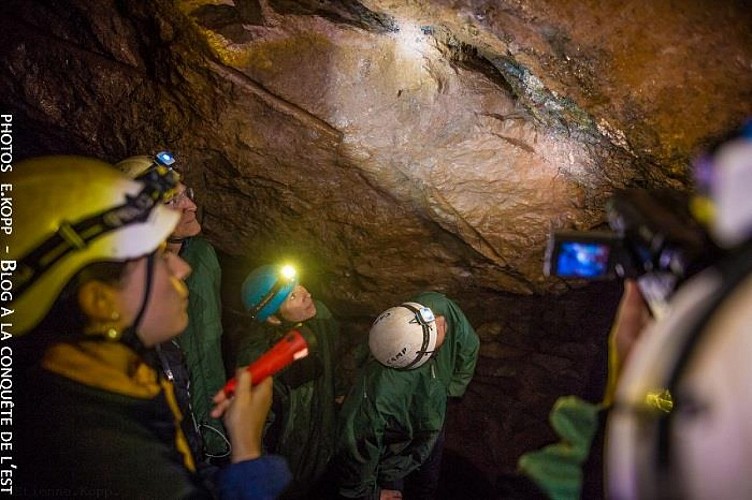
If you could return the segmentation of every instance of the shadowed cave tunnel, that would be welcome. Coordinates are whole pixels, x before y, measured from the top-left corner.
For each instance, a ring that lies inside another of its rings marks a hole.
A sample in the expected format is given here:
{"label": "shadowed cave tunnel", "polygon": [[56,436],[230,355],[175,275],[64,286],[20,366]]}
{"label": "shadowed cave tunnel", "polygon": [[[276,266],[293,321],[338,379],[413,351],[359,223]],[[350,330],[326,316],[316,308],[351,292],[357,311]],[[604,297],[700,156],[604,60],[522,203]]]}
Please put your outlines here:
{"label": "shadowed cave tunnel", "polygon": [[424,289],[438,290],[459,302],[481,337],[480,359],[467,395],[450,406],[442,488],[444,498],[527,498],[529,493],[514,474],[518,455],[553,441],[546,415],[557,396],[572,394],[598,401],[605,384],[607,333],[621,290],[620,282],[573,283],[543,276],[542,262],[549,231],[604,229],[604,203],[615,190],[630,187],[691,190],[690,157],[702,146],[752,113],[752,9],[749,1],[631,2],[608,5],[593,1],[515,0],[418,0],[400,3],[384,0],[306,0],[10,1],[1,6],[0,112],[13,115],[13,161],[42,154],[84,154],[111,161],[170,148],[197,194],[205,234],[221,257],[226,331],[243,324],[237,291],[247,271],[260,264],[288,259],[298,263],[304,284],[340,318],[348,342],[342,354],[349,372],[356,370],[350,356],[378,312]]}

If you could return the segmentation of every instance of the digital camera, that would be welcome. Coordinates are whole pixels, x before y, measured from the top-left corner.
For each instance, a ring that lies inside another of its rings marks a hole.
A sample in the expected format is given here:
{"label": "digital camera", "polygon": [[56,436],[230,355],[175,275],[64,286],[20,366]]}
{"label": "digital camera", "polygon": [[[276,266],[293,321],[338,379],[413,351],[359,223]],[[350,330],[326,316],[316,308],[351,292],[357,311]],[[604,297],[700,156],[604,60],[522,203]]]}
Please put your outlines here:
{"label": "digital camera", "polygon": [[651,295],[655,302],[665,301],[679,283],[710,262],[718,251],[703,228],[691,217],[688,207],[688,197],[678,192],[640,190],[622,190],[613,195],[606,204],[606,212],[611,231],[595,232],[558,231],[552,233],[547,248],[543,272],[548,276],[555,276],[566,279],[603,280],[617,278],[633,278],[638,280],[644,295]]}
{"label": "digital camera", "polygon": [[588,279],[635,278],[647,273],[668,272],[680,278],[685,276],[703,255],[707,254],[712,245],[705,232],[689,215],[687,200],[677,193],[639,190],[618,191],[607,203],[606,210],[611,232],[592,232],[558,231],[552,233],[547,249],[544,271],[547,276]]}

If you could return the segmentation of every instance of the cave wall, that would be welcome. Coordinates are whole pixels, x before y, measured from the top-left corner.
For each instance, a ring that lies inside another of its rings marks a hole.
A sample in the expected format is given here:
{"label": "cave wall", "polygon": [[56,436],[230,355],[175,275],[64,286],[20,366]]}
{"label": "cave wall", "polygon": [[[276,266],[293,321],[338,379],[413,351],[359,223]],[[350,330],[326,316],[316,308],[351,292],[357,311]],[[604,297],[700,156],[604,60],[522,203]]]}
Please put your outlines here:
{"label": "cave wall", "polygon": [[112,162],[136,154],[172,149],[198,196],[204,229],[222,257],[226,317],[231,326],[240,323],[237,289],[245,273],[257,264],[284,258],[299,263],[305,284],[344,321],[349,348],[362,341],[372,318],[383,309],[425,288],[440,290],[457,300],[478,330],[482,343],[477,375],[464,399],[450,410],[448,446],[453,457],[466,462],[495,491],[521,452],[551,440],[545,416],[556,396],[571,393],[596,398],[603,386],[606,332],[619,296],[620,283],[573,284],[545,277],[540,270],[549,230],[602,228],[604,202],[615,189],[638,186],[692,189],[688,159],[703,143],[752,114],[752,12],[747,1],[633,2],[611,6],[592,1],[385,1],[188,0],[143,2],[71,1],[5,1],[1,7],[0,111],[14,114],[14,159],[53,153],[89,154]]}

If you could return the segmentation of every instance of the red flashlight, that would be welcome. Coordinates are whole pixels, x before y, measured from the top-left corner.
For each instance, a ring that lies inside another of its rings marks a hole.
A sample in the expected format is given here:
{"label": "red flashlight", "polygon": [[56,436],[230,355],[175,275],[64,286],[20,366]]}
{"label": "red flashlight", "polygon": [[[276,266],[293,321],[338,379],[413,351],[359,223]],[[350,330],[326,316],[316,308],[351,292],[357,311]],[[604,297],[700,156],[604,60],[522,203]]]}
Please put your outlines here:
{"label": "red flashlight", "polygon": [[[295,330],[290,330],[282,339],[255,361],[245,369],[252,374],[252,383],[257,384],[269,376],[273,375],[296,360],[301,359],[308,355],[308,344],[299,331]],[[224,392],[227,397],[231,397],[235,390],[236,380],[233,376],[224,387]]]}

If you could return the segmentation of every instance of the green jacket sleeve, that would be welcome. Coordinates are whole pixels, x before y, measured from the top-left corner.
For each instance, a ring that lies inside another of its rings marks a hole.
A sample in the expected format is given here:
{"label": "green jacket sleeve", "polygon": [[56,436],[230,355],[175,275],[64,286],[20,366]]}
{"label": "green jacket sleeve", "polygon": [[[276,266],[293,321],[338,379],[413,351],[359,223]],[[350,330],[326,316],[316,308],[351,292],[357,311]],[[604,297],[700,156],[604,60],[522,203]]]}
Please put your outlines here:
{"label": "green jacket sleeve", "polygon": [[475,370],[479,348],[479,340],[473,329],[465,318],[466,323],[462,328],[457,340],[457,351],[455,359],[455,364],[451,381],[447,389],[448,396],[453,397],[459,397],[463,395],[473,376]]}
{"label": "green jacket sleeve", "polygon": [[561,441],[521,456],[518,462],[519,470],[531,479],[550,498],[556,500],[575,500],[581,497],[583,478],[582,466],[588,458],[592,442],[599,425],[598,414],[603,407],[585,401],[573,396],[558,398],[549,416],[550,423],[560,437]]}

